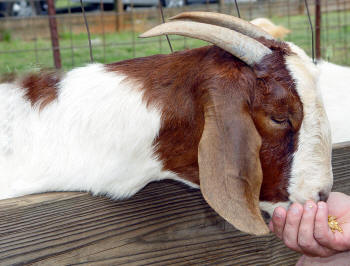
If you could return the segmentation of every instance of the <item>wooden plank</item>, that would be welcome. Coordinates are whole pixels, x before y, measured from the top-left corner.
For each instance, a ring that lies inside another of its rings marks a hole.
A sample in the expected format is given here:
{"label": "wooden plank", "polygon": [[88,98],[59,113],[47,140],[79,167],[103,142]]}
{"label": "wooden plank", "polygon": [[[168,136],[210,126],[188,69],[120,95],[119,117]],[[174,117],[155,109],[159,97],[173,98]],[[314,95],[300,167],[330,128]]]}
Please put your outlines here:
{"label": "wooden plank", "polygon": [[[65,192],[40,194],[0,201],[0,265],[119,265],[214,265],[294,265],[300,255],[288,249],[272,235],[257,237],[247,235],[236,230],[217,215],[206,203],[198,190],[191,189],[179,183],[168,181],[150,184],[129,200],[115,201],[102,197],[93,197],[86,193]],[[334,190],[350,194],[350,146],[342,145],[333,151],[333,163],[335,178]]]}

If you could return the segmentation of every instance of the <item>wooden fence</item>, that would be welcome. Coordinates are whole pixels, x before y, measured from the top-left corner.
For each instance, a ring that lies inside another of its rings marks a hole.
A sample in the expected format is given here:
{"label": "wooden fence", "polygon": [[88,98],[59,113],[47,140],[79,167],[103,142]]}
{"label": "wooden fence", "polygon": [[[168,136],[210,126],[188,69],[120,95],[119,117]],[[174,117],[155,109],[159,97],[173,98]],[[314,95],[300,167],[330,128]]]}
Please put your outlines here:
{"label": "wooden fence", "polygon": [[[88,13],[87,17],[90,29],[93,34],[101,34],[114,32],[118,31],[129,31],[142,32],[162,22],[157,8],[149,8],[147,9],[136,9],[131,11],[118,13],[113,11],[103,12]],[[249,2],[239,3],[239,8],[242,18],[249,20],[258,17],[270,17],[275,16],[286,17],[296,15],[306,15],[305,10],[304,2],[299,0],[275,0],[273,1]],[[30,40],[34,38],[50,38],[50,28],[47,16],[36,16],[25,18],[11,18],[1,19],[1,28],[7,31],[11,32],[13,38],[18,38]],[[75,34],[81,33],[86,31],[83,16],[79,13],[74,13],[70,14],[59,14],[55,16],[57,21],[58,27],[60,33],[71,32]],[[236,11],[233,3],[221,7],[217,4],[205,5],[193,5],[176,8],[164,8],[165,18],[171,17],[183,11],[207,11],[218,12],[236,15]],[[350,1],[344,0],[346,4],[341,5],[338,1],[332,0],[322,0],[321,12],[343,11],[350,8]],[[311,14],[315,13],[315,6],[312,0],[310,3]],[[118,25],[118,21],[122,21],[122,25]]]}
{"label": "wooden fence", "polygon": [[[89,57],[89,44],[84,19],[81,13],[74,13],[70,8],[68,13],[51,16],[46,15],[27,17],[0,17],[0,75],[14,72],[20,73],[29,71],[33,68],[49,68],[62,66],[63,70],[69,70],[74,67],[81,66],[91,61]],[[162,53],[167,53],[169,50],[165,38],[137,39],[138,34],[162,22],[159,9],[154,7],[152,8],[136,8],[120,12],[106,11],[101,7],[99,11],[86,13],[88,24],[91,32],[93,56],[96,62],[109,63],[125,59]],[[349,56],[350,0],[319,0],[309,2],[311,20],[314,24],[317,55],[321,55],[324,60],[343,65],[350,65]],[[308,22],[308,17],[305,13],[305,7],[304,0],[248,0],[239,2],[240,15],[247,21],[257,17],[265,17],[270,18],[276,23],[290,29],[291,33],[285,38],[303,49],[311,56],[312,47],[310,26]],[[234,15],[238,15],[233,0],[219,0],[222,4],[187,5],[179,8],[164,8],[164,15],[166,19],[183,11],[214,11]],[[181,42],[179,38],[171,36],[175,51],[198,47],[198,42],[185,38]],[[315,20],[315,3],[321,4],[318,10],[318,25]],[[208,3],[213,0],[201,0]],[[57,27],[57,35],[55,29],[55,23]],[[51,20],[51,28],[48,24]]]}
{"label": "wooden fence", "polygon": [[[86,193],[50,193],[35,195],[0,201],[0,265],[143,265],[284,265],[294,265],[300,255],[288,249],[271,234],[263,237],[255,237],[239,232],[217,215],[206,203],[198,190],[191,189],[179,183],[167,181],[154,183],[149,185],[130,199],[122,201],[113,201],[103,197],[93,197]],[[339,145],[334,148],[333,157],[333,167],[335,179],[334,190],[350,194],[350,142],[345,145]]]}

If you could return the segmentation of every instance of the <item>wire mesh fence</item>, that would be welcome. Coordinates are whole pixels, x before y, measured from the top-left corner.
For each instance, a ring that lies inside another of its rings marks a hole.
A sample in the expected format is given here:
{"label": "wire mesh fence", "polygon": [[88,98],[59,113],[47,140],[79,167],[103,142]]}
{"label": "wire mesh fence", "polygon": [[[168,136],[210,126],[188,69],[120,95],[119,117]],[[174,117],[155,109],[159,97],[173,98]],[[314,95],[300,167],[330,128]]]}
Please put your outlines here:
{"label": "wire mesh fence", "polygon": [[[0,0],[0,74],[25,71],[34,68],[50,68],[55,67],[55,60],[53,51],[59,54],[61,65],[63,69],[67,70],[73,67],[83,65],[91,61],[87,33],[80,5],[79,0],[56,0],[54,13],[49,15],[49,1],[37,0]],[[238,16],[234,0],[221,0],[217,2],[212,0],[87,0],[83,2],[91,35],[92,52],[95,62],[107,63],[125,59],[161,53],[169,53],[170,49],[165,37],[159,37],[148,39],[141,39],[137,36],[142,32],[162,22],[161,14],[158,7],[159,3],[165,6],[164,11],[165,19],[184,11],[212,11]],[[311,19],[316,30],[315,21],[319,19],[319,28],[320,52],[323,59],[343,65],[350,65],[349,45],[350,31],[350,0],[309,0]],[[268,18],[277,25],[282,26],[290,31],[283,39],[293,42],[302,48],[310,55],[312,50],[311,39],[311,31],[306,12],[304,0],[238,0],[239,13],[244,20],[251,20],[257,18]],[[207,43],[197,40],[176,36],[169,36],[175,51],[202,46]],[[52,28],[57,26],[56,43],[52,38]],[[317,1],[320,5],[319,14],[315,17]]]}

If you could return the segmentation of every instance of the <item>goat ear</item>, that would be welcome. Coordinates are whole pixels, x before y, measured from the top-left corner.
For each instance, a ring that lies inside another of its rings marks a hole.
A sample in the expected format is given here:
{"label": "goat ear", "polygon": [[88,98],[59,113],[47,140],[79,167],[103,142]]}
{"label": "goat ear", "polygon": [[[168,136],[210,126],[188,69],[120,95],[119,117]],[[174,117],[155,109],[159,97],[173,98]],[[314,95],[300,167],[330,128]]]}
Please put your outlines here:
{"label": "goat ear", "polygon": [[257,235],[267,234],[269,231],[261,215],[259,207],[259,197],[262,180],[262,171],[259,156],[259,152],[261,144],[261,139],[250,116],[247,101],[243,100],[238,97],[230,97],[230,93],[219,93],[209,93],[208,99],[205,105],[205,121],[204,130],[199,145],[199,171],[201,192],[208,203],[217,213],[241,231]]}

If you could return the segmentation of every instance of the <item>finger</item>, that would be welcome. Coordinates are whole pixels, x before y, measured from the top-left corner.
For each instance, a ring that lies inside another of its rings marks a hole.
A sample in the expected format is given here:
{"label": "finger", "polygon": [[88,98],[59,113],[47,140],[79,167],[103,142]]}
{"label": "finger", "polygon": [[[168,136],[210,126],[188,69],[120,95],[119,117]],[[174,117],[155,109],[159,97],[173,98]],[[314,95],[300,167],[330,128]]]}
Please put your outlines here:
{"label": "finger", "polygon": [[282,207],[277,207],[274,211],[272,218],[272,220],[274,232],[278,238],[282,239],[282,236],[285,223],[286,215],[286,210]]}
{"label": "finger", "polygon": [[283,240],[286,246],[296,251],[300,252],[302,251],[298,244],[298,237],[299,227],[303,212],[303,206],[298,203],[293,203],[290,207],[287,212],[286,222],[284,227],[283,236]]}
{"label": "finger", "polygon": [[316,214],[315,221],[314,236],[318,243],[326,247],[331,248],[332,243],[329,243],[334,239],[334,235],[330,229],[328,225],[328,207],[326,203],[324,202],[320,202],[316,205],[318,205],[317,213]]}
{"label": "finger", "polygon": [[298,244],[302,251],[304,253],[309,256],[316,256],[323,257],[332,255],[335,251],[322,246],[318,243],[314,237],[314,226],[316,213],[317,209],[317,205],[312,201],[308,201],[304,206],[304,210],[300,224],[298,235]]}
{"label": "finger", "polygon": [[315,253],[318,245],[313,235],[314,227],[314,221],[316,213],[316,205],[315,203],[311,201],[307,201],[305,205],[304,204],[304,208],[302,216],[298,233],[298,244],[304,253]]}

